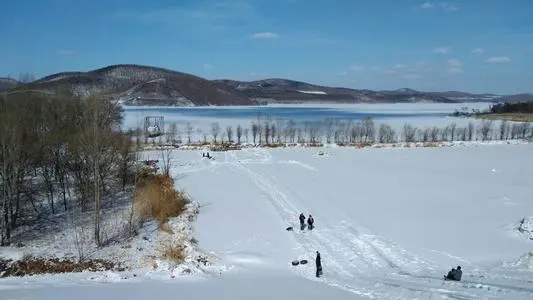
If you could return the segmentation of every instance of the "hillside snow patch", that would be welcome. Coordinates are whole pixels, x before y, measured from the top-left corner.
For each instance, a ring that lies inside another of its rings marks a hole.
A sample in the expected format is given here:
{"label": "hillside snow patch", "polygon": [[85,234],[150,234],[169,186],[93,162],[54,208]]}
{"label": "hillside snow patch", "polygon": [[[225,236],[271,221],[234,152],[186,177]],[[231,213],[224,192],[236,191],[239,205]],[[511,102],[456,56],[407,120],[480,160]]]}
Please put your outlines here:
{"label": "hillside snow patch", "polygon": [[321,91],[305,91],[299,90],[297,91],[301,93],[312,94],[318,94],[325,95],[328,93]]}

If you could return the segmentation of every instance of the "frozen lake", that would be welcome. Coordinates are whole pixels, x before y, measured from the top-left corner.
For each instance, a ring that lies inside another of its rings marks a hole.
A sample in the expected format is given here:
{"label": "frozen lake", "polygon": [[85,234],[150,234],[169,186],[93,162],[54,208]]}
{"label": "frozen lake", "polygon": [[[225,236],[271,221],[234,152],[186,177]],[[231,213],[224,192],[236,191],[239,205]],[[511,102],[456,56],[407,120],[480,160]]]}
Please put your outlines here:
{"label": "frozen lake", "polygon": [[460,103],[456,104],[414,103],[412,104],[355,104],[351,105],[345,104],[281,105],[255,106],[211,107],[142,107],[124,106],[125,119],[123,124],[124,128],[142,128],[145,116],[164,116],[165,127],[172,123],[182,127],[188,122],[193,126],[195,131],[202,130],[210,130],[212,122],[218,122],[222,128],[240,125],[244,127],[249,127],[252,121],[257,120],[258,116],[267,116],[273,121],[281,119],[286,121],[292,120],[297,124],[302,125],[306,122],[323,122],[328,119],[333,119],[347,121],[358,121],[368,116],[373,118],[377,124],[384,123],[398,128],[407,123],[417,126],[446,126],[455,121],[460,127],[466,125],[470,120],[462,118],[453,118],[448,115],[465,107],[470,111],[474,109],[485,109],[489,108],[490,103]]}

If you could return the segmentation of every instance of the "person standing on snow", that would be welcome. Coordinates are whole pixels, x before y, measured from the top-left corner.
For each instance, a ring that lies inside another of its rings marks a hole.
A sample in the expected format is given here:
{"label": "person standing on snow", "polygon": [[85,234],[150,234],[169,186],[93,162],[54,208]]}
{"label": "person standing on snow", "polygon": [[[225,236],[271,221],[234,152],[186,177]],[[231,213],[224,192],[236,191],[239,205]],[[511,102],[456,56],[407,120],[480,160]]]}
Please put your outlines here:
{"label": "person standing on snow", "polygon": [[300,225],[302,231],[305,227],[305,216],[302,212],[299,217]]}
{"label": "person standing on snow", "polygon": [[320,277],[321,274],[322,276],[322,272],[321,257],[319,251],[316,251],[317,254],[316,257],[315,261],[316,265],[316,277]]}
{"label": "person standing on snow", "polygon": [[314,220],[311,214],[309,214],[309,216],[307,220],[308,228],[310,230],[312,230],[314,227]]}

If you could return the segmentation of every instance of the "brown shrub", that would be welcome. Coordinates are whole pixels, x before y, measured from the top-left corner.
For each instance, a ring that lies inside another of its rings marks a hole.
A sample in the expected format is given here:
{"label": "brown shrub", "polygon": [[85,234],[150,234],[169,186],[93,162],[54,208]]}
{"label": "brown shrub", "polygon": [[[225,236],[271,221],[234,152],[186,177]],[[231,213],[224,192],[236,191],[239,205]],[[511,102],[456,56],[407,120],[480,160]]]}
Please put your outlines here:
{"label": "brown shrub", "polygon": [[441,145],[440,143],[432,142],[425,142],[423,145],[423,147],[440,147]]}
{"label": "brown shrub", "polygon": [[19,276],[52,273],[67,273],[88,271],[93,272],[109,270],[117,270],[122,271],[118,264],[108,261],[100,259],[86,260],[80,262],[76,262],[72,260],[66,259],[50,258],[52,259],[29,259],[18,261],[4,260],[0,260],[0,277]]}
{"label": "brown shrub", "polygon": [[178,263],[183,263],[186,257],[185,250],[185,246],[181,245],[168,245],[164,247],[163,252],[163,258]]}
{"label": "brown shrub", "polygon": [[182,192],[175,190],[174,184],[171,177],[167,175],[156,174],[142,178],[137,185],[137,188],[134,201],[134,210],[136,215],[142,222],[150,219],[154,219],[158,221],[160,225],[166,223],[169,218],[176,217],[184,210],[184,206],[189,202],[187,198]]}
{"label": "brown shrub", "polygon": [[281,143],[270,143],[262,145],[264,148],[276,148],[285,147],[285,145]]}
{"label": "brown shrub", "polygon": [[361,149],[359,148],[364,148],[372,146],[374,144],[371,142],[360,142],[355,144],[355,147]]}

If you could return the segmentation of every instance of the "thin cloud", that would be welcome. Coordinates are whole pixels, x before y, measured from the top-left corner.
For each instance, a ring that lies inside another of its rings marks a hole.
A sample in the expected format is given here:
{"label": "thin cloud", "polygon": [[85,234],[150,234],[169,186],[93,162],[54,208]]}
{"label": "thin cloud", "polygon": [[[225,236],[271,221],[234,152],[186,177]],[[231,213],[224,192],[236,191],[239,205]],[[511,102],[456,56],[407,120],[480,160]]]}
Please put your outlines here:
{"label": "thin cloud", "polygon": [[152,25],[162,24],[167,26],[194,31],[216,31],[229,29],[242,28],[248,25],[255,25],[268,26],[266,19],[260,14],[250,1],[244,0],[221,0],[214,4],[210,1],[194,1],[193,5],[189,7],[172,6],[151,10],[124,10],[113,13],[109,16],[111,20],[123,22],[125,21],[142,23]]}
{"label": "thin cloud", "polygon": [[261,32],[257,33],[254,33],[252,36],[252,38],[259,39],[271,39],[278,38],[279,36],[278,34],[271,32]]}
{"label": "thin cloud", "polygon": [[478,54],[483,54],[485,52],[483,48],[475,48],[471,50],[471,53]]}
{"label": "thin cloud", "polygon": [[360,71],[364,70],[364,68],[358,65],[353,65],[349,67],[349,70],[354,71]]}
{"label": "thin cloud", "polygon": [[453,67],[460,67],[462,65],[460,61],[459,60],[455,58],[452,58],[448,60],[447,61],[448,66]]}
{"label": "thin cloud", "polygon": [[399,64],[394,65],[393,68],[396,69],[404,69],[408,67],[408,65],[399,63]]}
{"label": "thin cloud", "polygon": [[463,73],[463,69],[459,67],[453,67],[449,69],[448,68],[448,72],[452,74],[458,74]]}
{"label": "thin cloud", "polygon": [[341,71],[336,74],[339,76],[347,76],[348,74],[348,72],[346,71]]}
{"label": "thin cloud", "polygon": [[448,47],[438,47],[434,49],[433,52],[437,54],[446,54],[450,52],[452,50]]}
{"label": "thin cloud", "polygon": [[57,54],[64,56],[70,56],[75,54],[75,51],[71,50],[61,49],[63,50],[59,50],[58,49]]}
{"label": "thin cloud", "polygon": [[435,1],[431,1],[433,2],[426,2],[420,5],[419,8],[425,10],[435,9],[439,9],[447,11],[454,11],[458,10],[458,8],[452,4],[443,2]]}
{"label": "thin cloud", "polygon": [[397,73],[397,70],[391,69],[387,70],[385,70],[381,73],[388,75],[395,74]]}
{"label": "thin cloud", "polygon": [[203,65],[204,70],[210,70],[214,68],[212,65],[206,63],[206,64]]}
{"label": "thin cloud", "polygon": [[421,75],[419,74],[406,74],[402,75],[402,78],[407,79],[417,79],[421,78]]}
{"label": "thin cloud", "polygon": [[511,62],[511,59],[509,57],[505,56],[500,56],[498,57],[491,57],[486,60],[486,63],[507,63]]}

